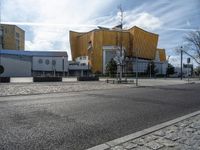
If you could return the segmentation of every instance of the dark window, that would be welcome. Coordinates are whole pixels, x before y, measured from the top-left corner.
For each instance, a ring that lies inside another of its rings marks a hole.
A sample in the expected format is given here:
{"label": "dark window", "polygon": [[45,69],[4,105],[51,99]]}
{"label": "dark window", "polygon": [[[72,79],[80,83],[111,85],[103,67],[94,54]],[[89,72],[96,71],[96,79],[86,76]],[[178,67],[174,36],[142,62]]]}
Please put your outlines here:
{"label": "dark window", "polygon": [[56,60],[52,60],[52,65],[56,66],[54,65],[56,65]]}
{"label": "dark window", "polygon": [[19,38],[20,36],[20,34],[16,32],[16,38]]}
{"label": "dark window", "polygon": [[1,75],[4,71],[4,68],[1,64],[0,66],[0,73]]}
{"label": "dark window", "polygon": [[42,64],[43,62],[42,58],[41,60],[40,58],[38,61],[39,64]]}
{"label": "dark window", "polygon": [[45,61],[46,65],[49,65],[49,60],[47,58]]}
{"label": "dark window", "polygon": [[3,29],[0,29],[0,36],[3,36]]}
{"label": "dark window", "polygon": [[8,33],[7,28],[5,28],[4,33],[7,34]]}
{"label": "dark window", "polygon": [[18,49],[19,51],[20,47],[20,43],[19,39],[16,39],[16,49]]}

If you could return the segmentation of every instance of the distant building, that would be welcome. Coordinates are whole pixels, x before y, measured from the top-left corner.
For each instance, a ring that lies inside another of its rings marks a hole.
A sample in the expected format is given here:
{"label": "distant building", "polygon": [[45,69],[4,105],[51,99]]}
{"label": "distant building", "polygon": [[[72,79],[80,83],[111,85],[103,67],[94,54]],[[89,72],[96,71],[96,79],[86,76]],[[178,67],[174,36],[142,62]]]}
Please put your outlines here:
{"label": "distant building", "polygon": [[15,25],[1,24],[0,25],[0,49],[18,50],[24,50],[25,46],[25,31],[20,28],[19,27]]}
{"label": "distant building", "polygon": [[[70,42],[72,57],[74,61],[78,59],[83,57],[87,58],[88,63],[91,70],[94,73],[98,72],[105,73],[105,69],[108,62],[117,55],[121,48],[123,49],[123,56],[128,58],[132,61],[132,65],[134,65],[134,58],[138,57],[141,61],[140,62],[144,64],[140,70],[144,72],[149,61],[156,61],[161,74],[166,74],[166,62],[167,64],[165,50],[157,48],[158,40],[159,35],[157,34],[148,32],[138,27],[135,26],[127,30],[111,29],[105,28],[101,28],[93,30],[88,32],[82,33],[70,31]],[[132,67],[132,72],[135,72],[135,66]],[[164,63],[164,65],[161,64]]]}
{"label": "distant building", "polygon": [[3,71],[1,75],[0,73],[0,77],[35,77],[42,76],[47,77],[74,76],[87,75],[89,71],[88,65],[85,63],[84,59],[88,59],[86,58],[80,58],[80,60],[75,62],[73,61],[68,61],[68,56],[67,52],[63,51],[29,51],[7,50],[0,50],[0,68],[3,68]]}
{"label": "distant building", "polygon": [[28,51],[8,50],[0,50],[0,65],[3,69],[4,70],[2,74],[0,74],[0,77],[18,77],[39,76],[67,76],[68,74],[68,70],[69,66],[68,61],[68,57],[67,52],[47,51]]}

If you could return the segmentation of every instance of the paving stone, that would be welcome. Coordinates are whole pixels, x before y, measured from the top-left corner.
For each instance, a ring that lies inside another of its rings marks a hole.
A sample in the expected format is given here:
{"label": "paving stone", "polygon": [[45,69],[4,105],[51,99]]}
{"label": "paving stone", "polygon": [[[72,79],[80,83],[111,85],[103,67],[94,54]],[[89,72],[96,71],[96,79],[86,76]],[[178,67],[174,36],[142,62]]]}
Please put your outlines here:
{"label": "paving stone", "polygon": [[150,142],[145,144],[145,146],[146,146],[154,150],[157,150],[165,146],[154,141],[152,141]]}
{"label": "paving stone", "polygon": [[189,132],[195,133],[193,132],[197,131],[193,128],[189,128],[191,127],[188,128],[184,131]]}
{"label": "paving stone", "polygon": [[138,150],[165,150],[200,150],[200,115],[193,117],[175,124],[166,128],[159,130],[148,135],[143,136],[137,139],[135,139],[130,142],[128,142],[124,144],[120,147],[116,147],[116,149],[121,150],[125,149]]}
{"label": "paving stone", "polygon": [[138,147],[138,148],[132,150],[152,150],[150,148],[143,146],[142,147]]}
{"label": "paving stone", "polygon": [[129,149],[136,148],[137,146],[138,145],[130,142],[126,142],[128,143],[124,143],[123,146],[124,148]]}
{"label": "paving stone", "polygon": [[152,134],[148,135],[143,137],[145,138],[143,138],[146,143],[154,140],[157,140],[159,137]]}
{"label": "paving stone", "polygon": [[174,126],[176,126],[180,128],[183,128],[187,126],[188,124],[183,123],[179,123]]}
{"label": "paving stone", "polygon": [[113,147],[109,150],[127,150],[122,146],[114,146],[116,147]]}
{"label": "paving stone", "polygon": [[196,129],[200,129],[200,122],[196,123],[194,123],[189,126]]}
{"label": "paving stone", "polygon": [[181,144],[183,145],[178,145],[176,149],[179,150],[196,150],[192,147],[187,145]]}
{"label": "paving stone", "polygon": [[159,136],[163,137],[167,134],[162,130],[158,131],[157,130],[154,134],[153,132],[153,135],[158,136]]}
{"label": "paving stone", "polygon": [[167,139],[171,139],[169,140],[175,141],[181,138],[176,134],[169,134],[164,137]]}
{"label": "paving stone", "polygon": [[167,147],[174,147],[178,145],[178,143],[170,140],[168,140],[164,138],[159,138],[161,139],[156,140],[156,142],[161,144]]}
{"label": "paving stone", "polygon": [[176,126],[170,126],[172,127],[168,127],[166,133],[166,134],[171,133],[172,133],[176,132],[179,128]]}
{"label": "paving stone", "polygon": [[138,145],[141,146],[142,146],[146,143],[144,139],[138,138],[140,139],[136,139],[132,141],[133,143]]}

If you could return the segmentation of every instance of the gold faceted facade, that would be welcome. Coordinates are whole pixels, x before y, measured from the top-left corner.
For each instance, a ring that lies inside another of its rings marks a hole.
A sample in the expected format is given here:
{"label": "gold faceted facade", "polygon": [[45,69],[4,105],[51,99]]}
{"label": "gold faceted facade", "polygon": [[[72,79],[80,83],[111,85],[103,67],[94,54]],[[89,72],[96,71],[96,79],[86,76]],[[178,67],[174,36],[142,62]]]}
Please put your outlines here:
{"label": "gold faceted facade", "polygon": [[103,46],[120,46],[122,45],[125,49],[125,53],[127,57],[136,57],[143,59],[154,60],[156,55],[156,51],[160,51],[159,52],[160,61],[166,61],[165,49],[158,49],[157,47],[159,35],[154,33],[148,32],[138,27],[135,26],[127,30],[112,30],[104,28],[98,29],[93,30],[85,33],[70,31],[70,44],[71,48],[72,58],[74,61],[77,57],[84,56],[88,56],[89,60],[89,64],[91,67],[93,73],[98,72],[102,72],[103,68]]}

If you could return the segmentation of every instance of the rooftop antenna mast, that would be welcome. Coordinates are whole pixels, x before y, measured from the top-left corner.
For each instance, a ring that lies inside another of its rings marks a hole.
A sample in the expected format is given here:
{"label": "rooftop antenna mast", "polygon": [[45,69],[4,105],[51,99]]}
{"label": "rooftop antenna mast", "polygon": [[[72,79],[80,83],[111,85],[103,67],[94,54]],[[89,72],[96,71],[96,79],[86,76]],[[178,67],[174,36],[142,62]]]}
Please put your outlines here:
{"label": "rooftop antenna mast", "polygon": [[124,16],[124,12],[122,8],[121,3],[118,7],[118,8],[120,12],[120,26],[121,24],[120,28],[123,29],[123,22]]}
{"label": "rooftop antenna mast", "polygon": [[0,26],[1,24],[1,15],[2,9],[1,0],[0,1]]}
{"label": "rooftop antenna mast", "polygon": [[[122,42],[123,38],[122,31],[123,33],[122,29],[123,31],[123,26],[124,12],[122,8],[121,3],[118,7],[120,14],[120,32],[121,30],[120,37],[120,59],[122,59],[123,55],[122,57],[123,54],[122,53],[123,47]],[[121,83],[122,77],[122,71],[123,67],[122,69],[123,61],[124,60],[120,60],[120,66],[119,64],[120,74],[119,80]]]}

